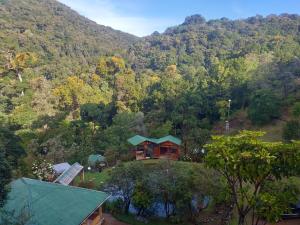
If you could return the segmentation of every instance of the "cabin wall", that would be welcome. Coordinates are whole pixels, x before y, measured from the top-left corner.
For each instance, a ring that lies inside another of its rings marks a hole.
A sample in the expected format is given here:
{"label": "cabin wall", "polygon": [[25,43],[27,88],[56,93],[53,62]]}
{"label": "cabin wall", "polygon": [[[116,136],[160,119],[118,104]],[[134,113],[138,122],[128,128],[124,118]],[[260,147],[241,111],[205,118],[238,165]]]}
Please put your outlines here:
{"label": "cabin wall", "polygon": [[157,145],[154,147],[153,154],[153,158],[159,158],[160,154],[160,150],[159,145]]}
{"label": "cabin wall", "polygon": [[179,146],[171,142],[163,142],[165,143],[161,143],[159,147],[160,149],[160,154],[159,158],[163,159],[167,159],[178,160],[179,158],[180,153]]}
{"label": "cabin wall", "polygon": [[[164,142],[153,147],[152,156],[151,158],[155,158],[168,159],[177,160],[179,159],[180,151],[179,146],[171,142]],[[149,144],[151,144],[153,143],[145,142],[138,146],[135,152],[136,160],[142,160],[147,159],[146,155],[147,149]]]}

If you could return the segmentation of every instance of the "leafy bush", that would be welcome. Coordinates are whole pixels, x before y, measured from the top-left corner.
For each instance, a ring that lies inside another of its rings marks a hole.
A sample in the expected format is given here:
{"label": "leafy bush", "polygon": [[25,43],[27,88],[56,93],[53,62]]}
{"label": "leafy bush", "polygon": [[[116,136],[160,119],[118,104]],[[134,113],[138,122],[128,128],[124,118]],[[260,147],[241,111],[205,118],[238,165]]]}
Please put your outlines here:
{"label": "leafy bush", "polygon": [[107,202],[105,206],[106,206],[106,210],[110,212],[110,213],[114,215],[121,214],[123,209],[124,202],[122,198],[119,198],[111,202]]}
{"label": "leafy bush", "polygon": [[280,115],[280,102],[278,98],[270,91],[263,90],[259,90],[252,96],[248,110],[248,116],[253,123],[256,124],[261,125],[269,123],[272,119],[278,118]]}
{"label": "leafy bush", "polygon": [[291,120],[286,123],[283,129],[283,138],[286,140],[295,140],[300,139],[300,122],[296,120]]}
{"label": "leafy bush", "polygon": [[292,111],[294,117],[300,117],[300,102],[296,102],[293,106]]}

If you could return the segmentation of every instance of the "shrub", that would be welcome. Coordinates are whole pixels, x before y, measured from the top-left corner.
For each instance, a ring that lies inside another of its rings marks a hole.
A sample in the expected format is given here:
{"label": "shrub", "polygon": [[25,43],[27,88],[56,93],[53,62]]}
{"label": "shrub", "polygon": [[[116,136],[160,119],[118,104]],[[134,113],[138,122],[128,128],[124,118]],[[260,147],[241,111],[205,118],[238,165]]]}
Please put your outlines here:
{"label": "shrub", "polygon": [[259,91],[258,91],[252,96],[248,110],[248,116],[251,121],[255,124],[261,125],[269,123],[272,119],[278,118],[280,115],[280,101],[271,91],[261,90]]}
{"label": "shrub", "polygon": [[293,106],[292,111],[294,117],[300,117],[300,102],[296,102]]}
{"label": "shrub", "polygon": [[286,140],[295,140],[300,139],[300,122],[296,120],[292,120],[288,122],[287,122],[284,127],[283,130],[283,138]]}

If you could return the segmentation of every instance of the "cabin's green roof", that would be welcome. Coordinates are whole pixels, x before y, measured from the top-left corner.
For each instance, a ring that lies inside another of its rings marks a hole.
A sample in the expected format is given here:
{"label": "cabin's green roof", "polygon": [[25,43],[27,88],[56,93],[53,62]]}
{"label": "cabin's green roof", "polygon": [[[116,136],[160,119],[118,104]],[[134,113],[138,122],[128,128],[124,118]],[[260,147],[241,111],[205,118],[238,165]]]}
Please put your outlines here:
{"label": "cabin's green roof", "polygon": [[128,142],[135,146],[140,144],[146,141],[152,142],[153,143],[158,144],[169,141],[170,142],[175,143],[173,144],[179,145],[181,144],[181,140],[171,135],[166,136],[161,138],[149,138],[138,135],[136,135],[128,139]]}
{"label": "cabin's green roof", "polygon": [[103,156],[99,154],[91,154],[90,156],[89,154],[88,160],[88,164],[90,165],[94,165],[98,162],[106,162],[106,158]]}
{"label": "cabin's green roof", "polygon": [[71,186],[66,186],[59,184],[46,182],[25,178],[21,178],[11,183],[11,190],[8,196],[8,199],[4,207],[4,209],[12,220],[12,222],[17,222],[25,213],[27,219],[24,225],[79,225],[96,209],[105,202],[109,195],[103,192],[87,189]]}

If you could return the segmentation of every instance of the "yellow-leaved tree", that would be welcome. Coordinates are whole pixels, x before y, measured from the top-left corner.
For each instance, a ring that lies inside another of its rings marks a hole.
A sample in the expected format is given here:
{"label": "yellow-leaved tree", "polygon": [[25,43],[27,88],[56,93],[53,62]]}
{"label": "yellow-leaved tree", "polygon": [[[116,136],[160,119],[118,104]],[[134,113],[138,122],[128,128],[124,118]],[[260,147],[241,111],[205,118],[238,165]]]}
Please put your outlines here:
{"label": "yellow-leaved tree", "polygon": [[60,85],[53,90],[54,95],[58,96],[59,100],[60,108],[64,110],[66,110],[75,111],[79,109],[80,105],[88,103],[102,103],[107,104],[110,100],[107,95],[104,95],[97,87],[93,87],[89,85],[83,80],[76,76],[69,76],[64,84]]}

